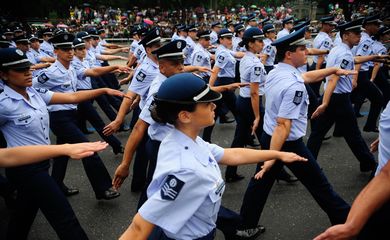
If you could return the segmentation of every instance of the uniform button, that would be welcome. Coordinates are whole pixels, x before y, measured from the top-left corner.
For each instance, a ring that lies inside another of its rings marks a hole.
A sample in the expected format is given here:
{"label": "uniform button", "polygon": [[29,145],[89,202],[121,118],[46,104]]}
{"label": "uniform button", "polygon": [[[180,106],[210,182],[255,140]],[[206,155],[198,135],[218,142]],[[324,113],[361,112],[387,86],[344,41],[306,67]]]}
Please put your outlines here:
{"label": "uniform button", "polygon": [[26,119],[25,123],[29,122],[27,121]]}
{"label": "uniform button", "polygon": [[48,140],[47,136],[46,139],[47,140]]}
{"label": "uniform button", "polygon": [[188,150],[188,146],[183,147],[187,150]]}
{"label": "uniform button", "polygon": [[45,130],[45,128],[42,129]]}
{"label": "uniform button", "polygon": [[41,117],[41,120],[43,120],[43,117]]}

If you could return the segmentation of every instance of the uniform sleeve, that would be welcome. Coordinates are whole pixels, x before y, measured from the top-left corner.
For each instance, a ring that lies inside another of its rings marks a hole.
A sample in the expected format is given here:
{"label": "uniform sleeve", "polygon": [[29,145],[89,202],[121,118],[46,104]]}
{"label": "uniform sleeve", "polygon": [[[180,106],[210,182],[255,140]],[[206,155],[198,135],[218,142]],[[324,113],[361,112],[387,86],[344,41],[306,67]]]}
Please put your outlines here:
{"label": "uniform sleeve", "polygon": [[216,58],[215,65],[216,66],[220,68],[224,68],[228,62],[228,57],[230,56],[225,56],[227,55],[223,52],[224,53],[220,53]]}
{"label": "uniform sleeve", "polygon": [[335,52],[333,53],[335,54],[330,54],[328,55],[328,59],[326,67],[336,67],[344,69],[349,69],[349,70],[353,69],[353,65],[354,65],[353,61],[354,60],[349,57],[351,55],[343,54],[339,54]]}
{"label": "uniform sleeve", "polygon": [[197,51],[198,52],[194,52],[192,56],[192,65],[195,66],[202,66],[202,64],[204,60],[205,56],[203,56],[201,52]]}
{"label": "uniform sleeve", "polygon": [[273,49],[271,45],[269,45],[265,46],[265,47],[262,52],[264,52],[262,53],[269,56],[273,55],[272,54]]}
{"label": "uniform sleeve", "polygon": [[265,70],[264,69],[259,62],[255,66],[250,68],[249,71],[249,78],[251,83],[259,83],[263,81],[264,81],[265,74]]}
{"label": "uniform sleeve", "polygon": [[206,180],[195,172],[191,170],[181,170],[178,172],[169,173],[161,183],[161,185],[157,191],[147,200],[139,210],[141,216],[148,221],[172,233],[177,233],[195,213],[205,200],[208,195],[210,189],[208,189]]}
{"label": "uniform sleeve", "polygon": [[0,102],[0,106],[2,110],[1,112],[0,110],[0,126],[1,126],[6,123],[9,115],[6,111],[3,110],[7,109],[2,105],[4,103]]}
{"label": "uniform sleeve", "polygon": [[222,158],[224,154],[224,148],[221,147],[215,144],[210,144],[212,143],[205,142],[207,146],[217,162],[219,162]]}
{"label": "uniform sleeve", "polygon": [[370,55],[370,50],[369,52],[370,47],[369,43],[366,41],[363,42],[357,46],[356,52],[356,56],[365,56]]}
{"label": "uniform sleeve", "polygon": [[128,89],[140,95],[144,95],[145,92],[148,91],[148,87],[147,89],[144,82],[145,81],[149,78],[151,78],[150,74],[148,74],[147,70],[142,68],[140,68],[135,74],[130,84]]}
{"label": "uniform sleeve", "polygon": [[332,43],[330,39],[326,38],[324,38],[319,48],[319,49],[324,50],[330,50],[332,47]]}
{"label": "uniform sleeve", "polygon": [[37,64],[38,62],[34,56],[35,55],[29,52],[28,51],[26,55],[28,59],[32,64]]}
{"label": "uniform sleeve", "polygon": [[58,84],[54,76],[51,76],[54,74],[49,73],[46,69],[42,71],[41,72],[38,76],[33,79],[33,87],[36,88],[43,88],[50,89],[58,85]]}
{"label": "uniform sleeve", "polygon": [[44,88],[35,88],[35,89],[42,98],[46,104],[47,105],[49,105],[51,100],[54,93],[54,92],[48,90]]}
{"label": "uniform sleeve", "polygon": [[154,123],[154,121],[152,117],[149,109],[151,104],[153,100],[153,96],[148,96],[148,97],[144,106],[142,109],[141,114],[140,112],[139,118],[141,119],[150,125]]}
{"label": "uniform sleeve", "polygon": [[295,84],[286,89],[284,93],[282,93],[282,100],[280,106],[279,111],[277,116],[282,118],[291,119],[298,119],[300,115],[301,108],[304,103],[305,99],[304,98],[304,93],[305,89],[300,86],[301,85]]}
{"label": "uniform sleeve", "polygon": [[134,53],[134,54],[137,59],[137,60],[141,60],[140,59],[142,55],[142,51],[143,52],[140,46],[138,47],[137,47]]}
{"label": "uniform sleeve", "polygon": [[72,61],[72,65],[76,72],[77,78],[82,80],[86,78],[85,73],[85,72],[87,69],[83,66],[81,62],[76,62]]}

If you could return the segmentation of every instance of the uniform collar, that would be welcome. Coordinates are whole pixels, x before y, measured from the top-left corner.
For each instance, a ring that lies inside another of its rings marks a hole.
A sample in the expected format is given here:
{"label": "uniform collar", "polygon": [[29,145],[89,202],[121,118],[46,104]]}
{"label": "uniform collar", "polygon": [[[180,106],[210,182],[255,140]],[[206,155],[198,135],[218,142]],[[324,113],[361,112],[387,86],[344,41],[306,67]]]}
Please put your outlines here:
{"label": "uniform collar", "polygon": [[350,50],[352,49],[346,44],[347,43],[342,42],[341,41],[340,46],[342,46],[347,49]]}
{"label": "uniform collar", "polygon": [[159,67],[157,63],[156,63],[146,55],[144,61],[146,60],[146,61],[150,63],[148,64],[150,64],[154,67],[158,69]]}
{"label": "uniform collar", "polygon": [[180,144],[183,149],[184,147],[184,151],[191,151],[191,152],[195,157],[202,165],[207,166],[209,163],[209,153],[203,149],[202,150],[201,143],[202,145],[201,140],[202,141],[198,136],[194,142],[191,138],[175,128],[172,133],[173,134],[173,138]]}
{"label": "uniform collar", "polygon": [[257,58],[255,54],[249,51],[246,51],[246,53],[248,56]]}
{"label": "uniform collar", "polygon": [[26,89],[28,96],[29,94],[30,101],[26,100],[22,95],[18,93],[14,90],[8,86],[6,85],[4,85],[4,94],[12,99],[17,100],[22,100],[24,101],[31,106],[35,108],[37,108],[31,104],[31,100],[35,93],[36,92],[32,91],[31,87],[27,87]]}
{"label": "uniform collar", "polygon": [[299,78],[297,79],[303,82],[303,80],[301,76],[301,74],[298,69],[293,66],[292,65],[281,62],[278,63],[278,68],[283,68],[287,70],[292,71],[294,75],[295,75]]}
{"label": "uniform collar", "polygon": [[57,68],[63,73],[65,73],[69,70],[67,69],[57,60],[56,60],[54,64],[56,67],[57,65]]}

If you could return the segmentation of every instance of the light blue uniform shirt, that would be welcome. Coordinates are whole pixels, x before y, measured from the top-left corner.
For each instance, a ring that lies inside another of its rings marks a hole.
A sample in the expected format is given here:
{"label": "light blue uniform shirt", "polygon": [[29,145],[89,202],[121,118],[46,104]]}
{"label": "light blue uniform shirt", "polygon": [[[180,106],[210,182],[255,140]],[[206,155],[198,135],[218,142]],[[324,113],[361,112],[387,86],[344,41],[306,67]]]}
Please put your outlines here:
{"label": "light blue uniform shirt", "polygon": [[[320,31],[316,37],[314,38],[313,45],[314,48],[322,50],[328,50],[330,51],[333,47],[333,42],[329,35],[327,33]],[[313,59],[314,63],[317,63],[318,59],[318,55],[314,55]],[[327,55],[324,55],[324,63],[326,63],[327,57]]]}
{"label": "light blue uniform shirt", "polygon": [[263,54],[268,55],[268,57],[265,63],[265,66],[274,66],[275,59],[276,53],[276,47],[272,46],[272,40],[268,38],[263,39],[264,47],[262,51]]}
{"label": "light blue uniform shirt", "polygon": [[[191,65],[194,66],[199,66],[208,67],[210,70],[211,68],[211,53],[209,52],[198,43],[195,47],[191,57]],[[210,76],[210,74],[209,72],[205,73],[202,72],[198,74],[203,77],[208,76]]]}
{"label": "light blue uniform shirt", "polygon": [[0,128],[6,140],[8,147],[12,147],[30,145],[50,145],[49,130],[49,116],[47,107],[53,95],[53,92],[43,89],[36,89],[29,87],[26,90],[30,100],[25,99],[22,95],[5,85],[4,90],[0,95]]}
{"label": "light blue uniform shirt", "polygon": [[218,164],[224,153],[224,149],[216,145],[207,143],[198,136],[195,141],[183,133],[175,129],[162,142],[159,150],[157,164],[153,179],[147,191],[149,198],[139,210],[140,215],[148,221],[162,228],[165,234],[169,237],[175,239],[187,240],[199,238],[208,234],[216,227],[216,221],[221,202],[222,195],[224,191],[225,187]]}
{"label": "light blue uniform shirt", "polygon": [[143,45],[141,44],[140,43],[134,52],[134,55],[138,61],[139,62],[143,61],[146,56],[146,51]]}
{"label": "light blue uniform shirt", "polygon": [[149,90],[149,88],[152,82],[159,72],[159,68],[158,64],[153,61],[148,57],[146,56],[135,72],[130,85],[128,89],[129,90],[139,95],[140,95],[141,100],[138,106],[142,109],[145,105]]}
{"label": "light blue uniform shirt", "polygon": [[[266,75],[266,71],[265,73],[264,67],[260,60],[256,55],[251,52],[247,51],[242,59],[240,63],[239,70],[240,68],[240,78],[242,83],[259,83],[259,95],[263,95],[264,93],[264,86]],[[244,86],[239,89],[239,95],[242,97],[246,98],[250,98],[250,86]]]}
{"label": "light blue uniform shirt", "polygon": [[91,68],[88,61],[86,60],[81,61],[78,57],[74,56],[72,61],[71,64],[73,67],[75,69],[78,81],[77,82],[77,89],[81,89],[86,90],[92,89],[91,80],[91,78],[90,77],[85,75],[85,71],[90,68]]}
{"label": "light blue uniform shirt", "polygon": [[[41,63],[41,58],[44,57],[51,57],[42,51],[40,50],[37,51],[31,48],[30,49],[30,50],[26,52],[26,55],[29,60],[32,64],[36,64]],[[39,75],[42,70],[43,69],[38,69],[33,71],[33,77],[35,77]]]}
{"label": "light blue uniform shirt", "polygon": [[234,57],[234,53],[232,50],[228,49],[222,45],[219,45],[216,51],[215,58],[215,66],[219,67],[220,69],[219,74],[218,72],[218,77],[225,77],[234,78],[235,76],[235,66],[236,60]]}
{"label": "light blue uniform shirt", "polygon": [[91,48],[87,49],[87,53],[85,59],[88,62],[89,66],[95,66],[95,65],[97,61],[94,49],[92,48],[94,47],[89,47]]}
{"label": "light blue uniform shirt", "polygon": [[342,43],[342,38],[341,40],[340,32],[337,32],[334,40],[334,46],[336,46]]}
{"label": "light blue uniform shirt", "polygon": [[[372,46],[372,50],[374,55],[385,55],[387,54],[387,50],[385,46],[380,42],[376,40],[375,40]],[[370,62],[370,66],[373,67],[374,65],[374,63],[372,62]],[[379,64],[382,66],[383,66],[383,63]]]}
{"label": "light blue uniform shirt", "polygon": [[[344,43],[340,43],[340,44],[333,48],[330,52],[328,56],[326,67],[338,67],[343,69],[352,70],[354,69],[354,57],[352,52],[349,46]],[[342,75],[339,79],[335,88],[334,93],[350,93],[352,90],[352,75]],[[328,83],[329,77],[325,78],[327,80],[323,88],[326,89]]]}
{"label": "light blue uniform shirt", "polygon": [[[359,43],[355,50],[355,55],[358,56],[366,56],[373,55],[372,44],[373,46],[374,41],[366,32],[362,32],[361,34],[361,38]],[[360,72],[361,71],[367,71],[369,70],[370,62],[365,62],[361,64]]]}
{"label": "light blue uniform shirt", "polygon": [[92,66],[101,67],[103,62],[102,60],[98,60],[97,57],[100,57],[98,56],[102,55],[101,51],[102,50],[97,47],[90,46],[92,47],[89,49],[94,55],[94,57],[95,61],[93,65],[90,66]]}
{"label": "light blue uniform shirt", "polygon": [[138,48],[139,44],[138,45],[139,41],[135,40],[133,40],[130,46],[130,52],[134,54],[136,49]]}
{"label": "light blue uniform shirt", "polygon": [[378,157],[378,166],[375,175],[379,174],[380,170],[385,166],[390,159],[390,103],[388,103],[385,109],[381,114],[381,116],[379,122],[379,136]]}
{"label": "light blue uniform shirt", "polygon": [[[240,47],[238,44],[243,40],[239,37],[235,37],[237,36],[233,37],[232,42],[233,46],[232,50],[233,48],[233,51],[238,52],[246,52],[246,48],[244,47]],[[239,61],[242,59],[236,58],[237,61]]]}
{"label": "light blue uniform shirt", "polygon": [[174,41],[179,39],[179,37],[177,33],[178,32],[174,32],[171,38],[171,41]]}
{"label": "light blue uniform shirt", "polygon": [[[72,65],[69,66],[69,69],[67,69],[58,61],[57,61],[48,68],[43,70],[39,76],[33,79],[33,86],[37,88],[42,88],[47,89],[54,92],[68,93],[72,93],[77,91],[77,81],[78,83],[76,72]],[[77,109],[77,104],[55,104],[57,105],[52,105],[48,107],[50,113],[51,112],[65,110],[72,110]]]}
{"label": "light blue uniform shirt", "polygon": [[191,64],[191,56],[193,52],[196,45],[197,44],[193,41],[191,37],[188,37],[182,40],[185,40],[187,44],[184,50],[183,49],[184,56],[185,54],[184,64],[189,65]]}
{"label": "light blue uniform shirt", "polygon": [[299,71],[294,67],[288,64],[281,62],[279,62],[276,68],[270,71],[266,79],[265,86],[266,103],[263,129],[271,137],[277,124],[277,118],[283,118],[292,120],[291,129],[287,141],[294,141],[306,135],[307,119],[307,112],[309,101],[307,92],[303,80]]}
{"label": "light blue uniform shirt", "polygon": [[139,118],[148,123],[149,125],[148,129],[148,133],[149,137],[153,140],[160,141],[160,142],[174,129],[173,125],[169,124],[164,124],[155,122],[151,116],[151,112],[150,112],[149,108],[154,99],[154,94],[157,93],[161,85],[167,78],[163,74],[159,73],[158,73],[155,79],[153,80],[149,89],[149,91],[145,106],[143,108],[139,116]]}
{"label": "light blue uniform shirt", "polygon": [[40,49],[45,53],[51,57],[55,57],[54,50],[54,48],[52,44],[48,42],[44,41],[43,41],[41,45],[40,43]]}
{"label": "light blue uniform shirt", "polygon": [[217,40],[218,42],[218,35],[215,31],[211,31],[210,36],[210,41],[211,45],[218,45]]}
{"label": "light blue uniform shirt", "polygon": [[288,30],[284,28],[283,30],[279,31],[277,35],[277,39],[281,38],[290,34],[289,30]]}

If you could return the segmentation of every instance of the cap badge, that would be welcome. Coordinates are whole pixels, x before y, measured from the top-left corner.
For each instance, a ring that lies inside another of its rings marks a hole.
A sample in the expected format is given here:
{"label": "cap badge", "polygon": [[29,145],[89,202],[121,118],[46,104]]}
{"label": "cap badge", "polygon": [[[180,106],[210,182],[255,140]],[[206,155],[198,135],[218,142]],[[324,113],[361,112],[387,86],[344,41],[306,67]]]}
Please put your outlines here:
{"label": "cap badge", "polygon": [[16,52],[18,55],[23,56],[23,52],[21,50],[17,49]]}

